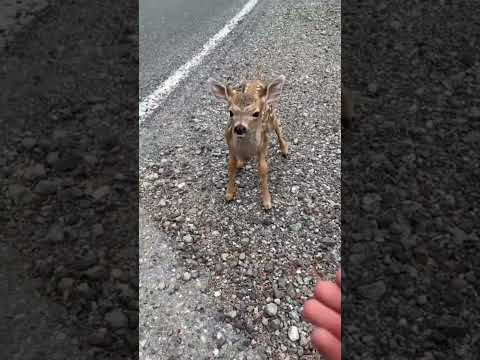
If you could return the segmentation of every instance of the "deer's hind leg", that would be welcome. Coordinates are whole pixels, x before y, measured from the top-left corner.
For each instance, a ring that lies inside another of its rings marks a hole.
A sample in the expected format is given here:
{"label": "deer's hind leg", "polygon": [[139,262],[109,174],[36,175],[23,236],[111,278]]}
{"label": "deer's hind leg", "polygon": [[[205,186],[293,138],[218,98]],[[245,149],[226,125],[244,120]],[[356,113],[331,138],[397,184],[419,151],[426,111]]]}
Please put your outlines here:
{"label": "deer's hind leg", "polygon": [[272,123],[273,129],[274,129],[277,136],[281,152],[284,157],[288,157],[288,144],[285,139],[283,133],[283,132],[279,118],[275,115],[274,115],[272,119]]}

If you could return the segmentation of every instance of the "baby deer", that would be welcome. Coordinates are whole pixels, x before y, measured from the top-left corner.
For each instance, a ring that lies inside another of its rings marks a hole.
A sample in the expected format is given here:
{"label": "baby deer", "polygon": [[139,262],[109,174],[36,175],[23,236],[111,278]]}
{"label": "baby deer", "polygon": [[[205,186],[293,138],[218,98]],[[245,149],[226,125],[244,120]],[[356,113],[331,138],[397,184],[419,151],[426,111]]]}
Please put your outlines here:
{"label": "baby deer", "polygon": [[268,165],[267,161],[268,135],[271,130],[275,130],[283,157],[288,156],[288,145],[284,138],[279,120],[275,112],[274,105],[279,98],[286,78],[282,75],[271,81],[256,80],[250,81],[243,81],[238,87],[232,88],[227,84],[223,84],[211,78],[208,81],[209,88],[216,98],[226,101],[228,105],[230,118],[225,132],[225,136],[229,151],[228,174],[228,182],[226,192],[227,201],[234,200],[237,192],[235,181],[237,169],[242,169],[247,161],[256,156],[259,176],[262,206],[266,209],[270,209],[272,205],[271,195],[268,188]]}

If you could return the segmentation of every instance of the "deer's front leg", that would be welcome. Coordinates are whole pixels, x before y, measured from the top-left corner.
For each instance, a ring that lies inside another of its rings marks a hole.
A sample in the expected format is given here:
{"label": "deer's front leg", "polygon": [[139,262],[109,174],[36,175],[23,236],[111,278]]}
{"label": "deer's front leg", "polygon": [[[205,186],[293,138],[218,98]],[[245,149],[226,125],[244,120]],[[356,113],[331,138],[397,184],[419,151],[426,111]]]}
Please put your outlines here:
{"label": "deer's front leg", "polygon": [[266,150],[264,153],[263,151],[259,154],[258,163],[258,169],[260,180],[260,186],[262,205],[266,210],[271,209],[272,205],[271,200],[271,195],[268,188],[268,164],[266,158]]}
{"label": "deer's front leg", "polygon": [[228,181],[226,193],[226,199],[227,201],[231,201],[235,199],[236,193],[236,187],[235,180],[237,169],[237,162],[236,157],[232,153],[231,151],[229,155],[228,170]]}

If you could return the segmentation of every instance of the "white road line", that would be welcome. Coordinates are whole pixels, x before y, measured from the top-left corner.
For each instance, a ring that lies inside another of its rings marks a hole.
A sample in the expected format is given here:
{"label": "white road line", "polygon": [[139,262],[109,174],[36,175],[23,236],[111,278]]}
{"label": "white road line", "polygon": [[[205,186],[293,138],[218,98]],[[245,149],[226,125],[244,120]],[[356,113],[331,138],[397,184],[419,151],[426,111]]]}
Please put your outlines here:
{"label": "white road line", "polygon": [[202,63],[203,59],[214,49],[257,4],[259,0],[249,0],[237,15],[233,18],[217,33],[205,44],[200,52],[186,63],[179,68],[167,79],[151,94],[142,101],[139,105],[139,121],[141,123],[155,111],[160,105],[163,100],[172,92],[182,79],[184,79],[191,71],[195,67]]}

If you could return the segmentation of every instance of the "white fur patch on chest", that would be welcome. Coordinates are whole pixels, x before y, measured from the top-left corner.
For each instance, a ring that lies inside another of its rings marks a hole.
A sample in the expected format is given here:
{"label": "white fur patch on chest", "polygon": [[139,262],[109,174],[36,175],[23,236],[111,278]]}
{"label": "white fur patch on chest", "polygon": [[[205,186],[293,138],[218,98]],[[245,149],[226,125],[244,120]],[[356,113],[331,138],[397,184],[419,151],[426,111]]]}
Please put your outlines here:
{"label": "white fur patch on chest", "polygon": [[256,137],[251,136],[247,136],[241,139],[235,138],[233,143],[234,149],[237,159],[246,161],[256,156],[258,147],[257,144]]}

